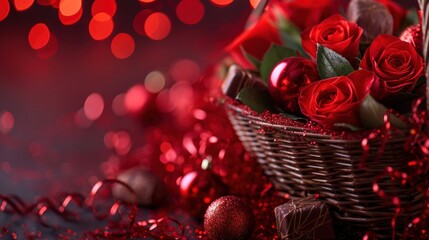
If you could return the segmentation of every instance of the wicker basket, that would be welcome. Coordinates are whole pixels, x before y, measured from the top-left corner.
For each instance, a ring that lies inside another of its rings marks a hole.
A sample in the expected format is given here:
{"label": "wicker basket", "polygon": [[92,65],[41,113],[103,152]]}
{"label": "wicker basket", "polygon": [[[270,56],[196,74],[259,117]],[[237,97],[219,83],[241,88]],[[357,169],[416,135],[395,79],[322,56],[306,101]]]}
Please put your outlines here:
{"label": "wicker basket", "polygon": [[[412,156],[404,150],[405,136],[393,136],[386,145],[382,155],[378,157],[379,149],[383,143],[379,140],[370,142],[369,154],[365,164],[365,169],[359,166],[363,159],[363,151],[360,139],[352,140],[333,139],[331,135],[313,133],[307,128],[273,124],[263,119],[252,111],[238,104],[228,103],[225,106],[229,118],[237,134],[247,150],[256,158],[278,191],[288,194],[292,197],[303,197],[318,194],[321,199],[331,206],[335,218],[352,226],[375,232],[381,238],[391,238],[395,230],[399,235],[405,224],[421,213],[423,206],[422,195],[415,188],[408,186],[403,186],[399,183],[392,182],[388,176],[381,177],[388,166],[398,170],[406,171],[408,163]],[[395,207],[391,201],[382,200],[373,190],[373,183],[377,177],[379,186],[388,196],[399,196],[402,210],[397,217],[397,228],[392,230],[391,221],[395,214]]]}
{"label": "wicker basket", "polygon": [[[368,152],[364,152],[362,145],[362,138],[357,137],[352,140],[341,138],[335,138],[330,134],[321,134],[310,129],[296,124],[279,124],[269,121],[240,104],[226,101],[225,106],[229,118],[237,134],[248,152],[256,158],[278,191],[293,197],[304,197],[316,194],[330,206],[337,221],[367,231],[372,231],[380,238],[395,238],[400,236],[406,226],[413,218],[422,214],[425,200],[423,195],[416,186],[402,185],[384,173],[389,166],[398,171],[407,172],[409,161],[414,157],[403,148],[408,137],[404,134],[392,134],[386,144],[379,139],[370,141],[370,148]],[[423,54],[426,65],[426,73],[429,73],[429,0],[417,0],[423,13],[422,25],[423,39]],[[397,212],[398,206],[394,205],[392,199],[380,197],[373,189],[375,180],[386,196],[395,196],[399,199],[401,212]],[[262,0],[249,21],[255,21],[263,11],[268,1]],[[364,158],[364,154],[368,154],[365,159],[365,169],[360,166]],[[395,229],[392,229],[392,219],[396,220]],[[378,154],[380,147],[383,147],[382,155]],[[429,97],[427,97],[427,105],[429,113]]]}

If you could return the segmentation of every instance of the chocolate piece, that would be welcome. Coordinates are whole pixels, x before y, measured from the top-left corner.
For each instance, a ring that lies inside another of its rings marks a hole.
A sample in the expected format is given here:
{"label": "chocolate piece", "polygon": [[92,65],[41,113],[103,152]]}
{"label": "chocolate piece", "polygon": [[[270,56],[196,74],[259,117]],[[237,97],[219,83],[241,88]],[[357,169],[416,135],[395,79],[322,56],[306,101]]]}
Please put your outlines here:
{"label": "chocolate piece", "polygon": [[292,200],[285,204],[276,207],[275,210],[276,222],[279,235],[283,240],[287,240],[294,239],[292,240],[317,239],[335,239],[335,238],[331,214],[326,204],[318,200],[306,198],[307,199]]}
{"label": "chocolate piece", "polygon": [[364,31],[361,39],[361,43],[370,44],[375,38],[381,34],[392,34],[394,27],[394,19],[385,6],[377,1],[373,0],[352,0],[349,4],[347,12],[347,17],[349,21],[354,22],[360,26]]}
{"label": "chocolate piece", "polygon": [[[142,167],[135,167],[122,172],[116,179],[123,182],[133,189],[136,195],[138,205],[142,206],[151,207],[156,207],[161,205],[165,202],[167,195],[167,191],[166,187],[163,183],[154,173],[147,169]],[[116,198],[128,203],[132,203],[134,200],[134,195],[124,187],[121,185],[115,185],[112,190],[113,194]]]}
{"label": "chocolate piece", "polygon": [[222,85],[222,93],[227,96],[231,98],[235,99],[238,93],[243,89],[249,87],[255,86],[262,89],[267,88],[263,83],[261,79],[254,74],[248,71],[244,70],[240,67],[236,65],[232,65],[229,69],[226,77]]}

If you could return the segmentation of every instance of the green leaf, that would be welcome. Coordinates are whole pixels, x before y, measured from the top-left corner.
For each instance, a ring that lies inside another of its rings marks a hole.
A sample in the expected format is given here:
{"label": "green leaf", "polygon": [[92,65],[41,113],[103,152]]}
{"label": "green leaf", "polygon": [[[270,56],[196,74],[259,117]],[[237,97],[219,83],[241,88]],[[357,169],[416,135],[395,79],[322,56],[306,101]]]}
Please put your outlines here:
{"label": "green leaf", "polygon": [[418,23],[420,22],[419,17],[418,11],[416,8],[412,8],[407,11],[407,14],[405,18],[401,24],[401,25],[398,32],[399,33],[403,32],[406,28],[412,25],[420,24]]}
{"label": "green leaf", "polygon": [[356,126],[346,123],[335,123],[334,126],[338,127],[347,128],[353,131],[360,131],[363,129]]}
{"label": "green leaf", "polygon": [[275,111],[274,107],[275,105],[271,97],[268,92],[256,87],[248,87],[250,88],[245,88],[241,90],[238,94],[236,98],[238,100],[249,107],[253,110],[259,113],[261,113],[267,110],[270,111]]}
{"label": "green leaf", "polygon": [[266,52],[264,56],[260,66],[260,70],[261,78],[267,83],[271,72],[275,65],[285,58],[297,55],[295,51],[289,48],[287,48],[277,45],[271,45],[270,49]]}
{"label": "green leaf", "polygon": [[256,69],[259,69],[261,64],[261,61],[249,53],[245,51],[243,47],[242,46],[240,47],[243,54],[246,58],[248,60],[249,60]]}
{"label": "green leaf", "polygon": [[280,113],[280,114],[287,118],[292,120],[301,121],[306,120],[306,118],[304,118],[304,117],[292,114],[283,112]]}
{"label": "green leaf", "polygon": [[322,45],[318,44],[317,47],[317,64],[319,73],[322,79],[324,79],[339,76],[344,76],[349,74],[354,71],[353,67],[348,61],[348,60],[332,50]]}
{"label": "green leaf", "polygon": [[293,24],[290,20],[284,17],[283,14],[279,14],[277,18],[277,20],[278,26],[281,32],[286,33],[288,34],[290,38],[297,42],[301,42],[301,38],[300,31],[297,26]]}
{"label": "green leaf", "polygon": [[306,53],[302,47],[301,42],[301,38],[300,31],[297,26],[294,25],[289,19],[285,18],[283,13],[277,9],[274,9],[275,17],[276,15],[277,24],[283,45],[294,50],[299,52],[301,56],[306,57],[308,57],[307,53]]}
{"label": "green leaf", "polygon": [[[364,126],[368,128],[378,128],[384,126],[384,116],[388,110],[385,106],[375,100],[371,95],[367,95],[367,96],[362,102],[360,108],[360,115],[361,121]],[[406,129],[409,125],[400,119],[393,114],[389,114],[389,120],[391,124],[401,129]]]}
{"label": "green leaf", "polygon": [[296,51],[299,52],[300,55],[304,57],[309,58],[308,54],[305,52],[301,44],[301,38],[298,39],[300,40],[296,40],[293,36],[286,32],[280,32],[280,34],[282,41],[283,45]]}

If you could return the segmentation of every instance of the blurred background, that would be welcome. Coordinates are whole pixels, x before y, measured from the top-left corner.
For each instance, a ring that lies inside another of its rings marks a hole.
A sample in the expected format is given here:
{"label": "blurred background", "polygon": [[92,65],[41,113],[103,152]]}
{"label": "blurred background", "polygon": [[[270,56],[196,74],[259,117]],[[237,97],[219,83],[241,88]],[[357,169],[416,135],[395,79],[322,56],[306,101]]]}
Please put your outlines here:
{"label": "blurred background", "polygon": [[[13,193],[31,201],[35,196],[49,194],[63,190],[80,190],[85,186],[89,187],[106,174],[100,165],[109,159],[111,149],[106,148],[104,139],[107,132],[121,132],[131,142],[125,146],[120,155],[124,155],[143,145],[145,123],[126,114],[127,110],[136,111],[145,103],[147,94],[159,94],[158,105],[167,112],[173,109],[167,88],[183,92],[194,82],[199,80],[207,67],[219,60],[223,53],[223,48],[241,31],[248,14],[257,1],[242,1],[224,0],[202,1],[137,0],[127,1],[104,0],[88,1],[70,1],[60,5],[60,1],[50,0],[32,1],[28,0],[0,1],[0,192],[6,194]],[[123,109],[124,93],[137,84],[128,99],[127,109]]]}

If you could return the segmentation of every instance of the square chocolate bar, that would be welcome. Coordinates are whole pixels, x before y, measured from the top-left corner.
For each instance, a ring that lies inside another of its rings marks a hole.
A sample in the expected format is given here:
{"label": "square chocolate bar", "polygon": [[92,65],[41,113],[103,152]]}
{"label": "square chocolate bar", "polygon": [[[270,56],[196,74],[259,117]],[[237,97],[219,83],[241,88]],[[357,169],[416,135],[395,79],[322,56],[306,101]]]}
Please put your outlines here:
{"label": "square chocolate bar", "polygon": [[276,207],[274,211],[275,211],[276,222],[279,235],[282,240],[291,240],[330,239],[335,239],[335,238],[331,214],[326,204],[318,200],[311,198],[304,198],[306,199],[292,200],[282,205]]}
{"label": "square chocolate bar", "polygon": [[242,89],[255,86],[261,89],[267,89],[263,82],[258,76],[251,72],[243,69],[237,65],[231,65],[229,69],[222,86],[222,93],[226,96],[235,99],[237,95]]}

